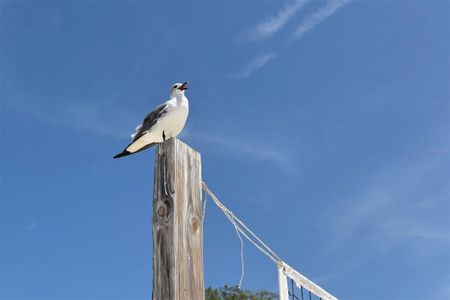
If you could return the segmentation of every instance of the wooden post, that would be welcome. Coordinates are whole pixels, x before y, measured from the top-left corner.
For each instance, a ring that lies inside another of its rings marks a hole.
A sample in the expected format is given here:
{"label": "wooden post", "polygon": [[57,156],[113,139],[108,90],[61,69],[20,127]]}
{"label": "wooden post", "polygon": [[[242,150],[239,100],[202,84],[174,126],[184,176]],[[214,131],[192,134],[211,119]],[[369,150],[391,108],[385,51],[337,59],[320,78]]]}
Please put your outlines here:
{"label": "wooden post", "polygon": [[156,154],[154,177],[153,216],[152,220],[153,238],[153,283],[152,300],[205,300],[203,264],[203,238],[201,176],[201,161],[200,154],[179,140],[171,139],[159,145]]}

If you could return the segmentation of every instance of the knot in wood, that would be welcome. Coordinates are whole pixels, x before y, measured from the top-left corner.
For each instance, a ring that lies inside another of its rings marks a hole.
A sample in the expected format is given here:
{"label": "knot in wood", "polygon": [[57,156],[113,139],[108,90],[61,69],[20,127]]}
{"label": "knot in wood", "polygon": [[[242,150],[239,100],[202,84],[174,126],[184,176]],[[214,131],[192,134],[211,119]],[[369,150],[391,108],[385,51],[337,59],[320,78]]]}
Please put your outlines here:
{"label": "knot in wood", "polygon": [[193,218],[192,221],[192,225],[193,233],[196,233],[199,227],[199,220],[197,218]]}
{"label": "knot in wood", "polygon": [[157,214],[161,217],[162,217],[166,214],[165,213],[166,210],[164,206],[160,206],[157,210]]}
{"label": "knot in wood", "polygon": [[164,219],[168,217],[170,214],[170,203],[167,201],[158,201],[156,204],[155,209],[157,217]]}

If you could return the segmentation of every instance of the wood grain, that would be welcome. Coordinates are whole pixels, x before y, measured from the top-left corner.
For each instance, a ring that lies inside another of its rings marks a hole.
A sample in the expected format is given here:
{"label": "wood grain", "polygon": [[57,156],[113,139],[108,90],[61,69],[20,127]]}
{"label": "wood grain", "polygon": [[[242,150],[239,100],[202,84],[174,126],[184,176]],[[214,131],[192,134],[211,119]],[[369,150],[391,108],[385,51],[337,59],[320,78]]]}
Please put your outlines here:
{"label": "wood grain", "polygon": [[201,159],[200,154],[178,139],[171,139],[159,145],[156,154],[154,183],[152,227],[153,233],[153,283],[152,300],[204,300],[203,247],[203,240],[201,176]]}

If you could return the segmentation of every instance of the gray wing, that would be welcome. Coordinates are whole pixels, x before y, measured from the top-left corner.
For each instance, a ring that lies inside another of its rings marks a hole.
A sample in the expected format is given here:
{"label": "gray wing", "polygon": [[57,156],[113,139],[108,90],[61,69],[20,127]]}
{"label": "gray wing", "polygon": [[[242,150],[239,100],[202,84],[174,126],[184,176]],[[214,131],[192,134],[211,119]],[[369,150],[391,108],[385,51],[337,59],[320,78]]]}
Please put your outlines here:
{"label": "gray wing", "polygon": [[136,128],[136,132],[132,136],[132,142],[133,142],[140,138],[144,133],[152,128],[157,122],[159,118],[160,118],[167,113],[166,109],[168,105],[166,103],[161,105],[156,108],[145,117],[141,125],[140,125]]}

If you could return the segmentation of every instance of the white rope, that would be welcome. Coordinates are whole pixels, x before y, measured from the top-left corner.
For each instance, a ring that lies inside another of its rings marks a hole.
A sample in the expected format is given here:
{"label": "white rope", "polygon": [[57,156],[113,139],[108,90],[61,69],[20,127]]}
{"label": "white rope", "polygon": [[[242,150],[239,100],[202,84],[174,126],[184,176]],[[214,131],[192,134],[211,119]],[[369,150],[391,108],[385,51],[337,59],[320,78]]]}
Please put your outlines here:
{"label": "white rope", "polygon": [[206,212],[207,195],[207,194],[206,190],[204,190],[204,194],[203,209],[202,219],[202,223],[204,223]]}
{"label": "white rope", "polygon": [[256,238],[258,242],[262,245],[275,257],[277,261],[281,261],[281,258],[272,250],[257,236],[241,221],[236,217],[236,219],[251,235]]}
{"label": "white rope", "polygon": [[[224,213],[230,221],[241,234],[245,237],[256,247],[273,261],[276,263],[282,261],[279,256],[264,243],[263,243],[261,239],[254,234],[245,224],[234,215],[234,213],[224,206],[218,199],[209,189],[204,181],[202,184],[203,189],[209,194],[215,203]],[[253,238],[249,237],[248,232]],[[258,242],[254,241],[255,238]],[[241,224],[242,226],[244,229],[241,228]]]}
{"label": "white rope", "polygon": [[235,221],[234,220],[232,221],[235,228],[237,234],[240,240],[241,246],[241,275],[238,287],[241,289],[241,287],[245,272],[244,254],[244,244],[241,236],[238,230],[238,227]]}
{"label": "white rope", "polygon": [[[225,215],[233,225],[241,242],[241,263],[242,269],[241,278],[239,284],[240,289],[244,274],[243,243],[240,233],[257,248],[274,262],[278,265],[279,271],[283,273],[294,280],[297,286],[302,286],[324,300],[337,300],[337,298],[327,292],[310,280],[289,266],[271,249],[239,219],[235,216],[233,212],[223,205],[215,195],[210,191],[205,182],[202,182],[202,187],[205,192],[210,195],[215,204],[222,210]],[[207,196],[205,195],[204,211],[205,213],[206,200]]]}
{"label": "white rope", "polygon": [[[236,231],[236,232],[241,244],[241,252],[240,250],[241,258],[241,275],[238,286],[240,290],[241,289],[243,278],[245,273],[244,252],[244,244],[241,236],[239,230],[238,225],[231,214],[227,211],[229,210],[222,210],[226,216],[230,221],[233,225]],[[208,191],[212,194],[207,188],[205,183],[203,181],[202,186],[205,193],[203,209],[203,220],[204,220],[206,204],[207,199]],[[215,196],[211,196],[214,201],[215,201]]]}

